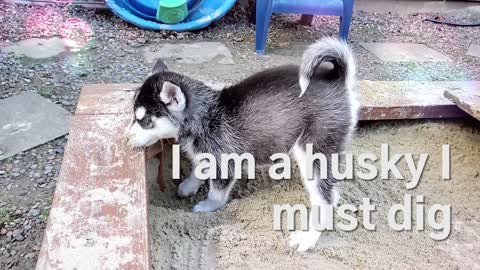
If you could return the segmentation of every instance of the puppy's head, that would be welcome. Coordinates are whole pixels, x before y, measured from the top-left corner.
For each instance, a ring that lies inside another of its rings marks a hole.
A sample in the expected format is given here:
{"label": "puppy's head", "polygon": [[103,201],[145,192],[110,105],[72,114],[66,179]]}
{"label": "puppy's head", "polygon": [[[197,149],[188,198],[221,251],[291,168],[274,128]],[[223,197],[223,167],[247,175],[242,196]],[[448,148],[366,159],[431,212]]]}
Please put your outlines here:
{"label": "puppy's head", "polygon": [[162,139],[173,138],[177,138],[179,130],[179,122],[187,105],[186,97],[181,88],[181,78],[179,75],[166,71],[158,72],[149,77],[137,91],[134,98],[133,114],[133,119],[126,131],[126,138],[129,144],[134,147],[142,147],[149,146]]}

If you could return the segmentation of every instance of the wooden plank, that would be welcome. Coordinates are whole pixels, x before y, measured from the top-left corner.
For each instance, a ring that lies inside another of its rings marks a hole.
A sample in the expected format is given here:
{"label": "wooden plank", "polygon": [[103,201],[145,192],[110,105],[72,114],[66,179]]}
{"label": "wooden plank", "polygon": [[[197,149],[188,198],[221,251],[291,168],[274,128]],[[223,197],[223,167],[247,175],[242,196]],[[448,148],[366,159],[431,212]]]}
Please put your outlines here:
{"label": "wooden plank", "polygon": [[360,81],[356,84],[361,107],[359,120],[381,120],[404,119],[439,118],[464,117],[467,115],[452,102],[444,97],[443,94],[447,89],[466,89],[472,87],[479,89],[480,82],[476,81],[472,82],[452,81]]}
{"label": "wooden plank", "polygon": [[126,149],[121,135],[130,117],[126,115],[76,115],[73,121],[55,194],[36,269],[149,269],[149,236],[148,232],[145,152]]}
{"label": "wooden plank", "polygon": [[88,114],[92,115],[97,114],[111,114],[130,113],[133,108],[132,101],[135,91],[140,85],[138,84],[95,84],[91,85],[86,85],[82,87],[82,91],[79,100],[76,111],[76,115],[83,115]]}
{"label": "wooden plank", "polygon": [[[463,90],[474,89],[480,92],[480,81],[357,81],[357,89],[360,106],[361,106],[359,120],[366,120],[420,119],[429,118],[443,118],[464,117],[467,115],[451,101],[444,97],[443,93],[447,90],[452,89],[465,89]],[[103,84],[101,85],[87,85],[83,88],[76,114],[92,114],[121,113],[130,112],[132,107],[132,98],[134,94],[134,90],[140,86],[139,84]]]}
{"label": "wooden plank", "polygon": [[450,89],[445,91],[444,94],[448,99],[455,103],[458,107],[480,121],[480,87],[473,87],[470,89]]}

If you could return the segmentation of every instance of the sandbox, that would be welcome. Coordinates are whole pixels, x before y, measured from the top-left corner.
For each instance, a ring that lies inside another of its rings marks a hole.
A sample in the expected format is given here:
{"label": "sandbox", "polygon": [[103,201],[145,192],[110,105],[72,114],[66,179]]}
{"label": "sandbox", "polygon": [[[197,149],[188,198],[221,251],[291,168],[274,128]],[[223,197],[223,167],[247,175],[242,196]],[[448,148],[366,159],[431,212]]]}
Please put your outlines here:
{"label": "sandbox", "polygon": [[[177,198],[176,188],[180,180],[171,180],[171,159],[167,148],[164,174],[167,190],[161,193],[155,184],[157,160],[151,160],[148,167],[149,191],[149,211],[151,264],[153,269],[469,269],[480,267],[478,256],[480,252],[480,225],[478,221],[480,217],[480,168],[478,164],[480,156],[480,125],[476,121],[462,120],[437,121],[423,120],[389,122],[363,123],[358,129],[353,141],[352,150],[354,154],[368,152],[379,154],[381,143],[389,143],[392,153],[429,154],[426,168],[417,188],[406,191],[405,180],[390,179],[386,180],[374,179],[369,181],[358,179],[341,181],[339,185],[341,196],[340,203],[360,204],[363,197],[369,197],[378,208],[372,217],[372,223],[376,224],[376,232],[368,231],[361,227],[351,232],[336,231],[323,233],[314,250],[304,253],[295,252],[287,244],[288,231],[273,231],[273,204],[308,204],[307,195],[304,191],[295,164],[291,180],[271,180],[266,170],[257,168],[255,180],[242,179],[237,184],[230,202],[223,210],[211,213],[193,213],[192,209],[195,204],[206,197],[206,186],[202,187],[197,195],[187,198]],[[452,217],[451,235],[445,241],[434,241],[427,235],[432,230],[427,226],[425,231],[397,232],[388,227],[386,216],[391,205],[403,202],[404,194],[424,195],[426,208],[435,203],[451,205]],[[451,144],[451,180],[441,180],[441,144]],[[189,174],[189,164],[182,164],[182,178]],[[405,160],[401,160],[398,167],[402,172],[408,172]]]}

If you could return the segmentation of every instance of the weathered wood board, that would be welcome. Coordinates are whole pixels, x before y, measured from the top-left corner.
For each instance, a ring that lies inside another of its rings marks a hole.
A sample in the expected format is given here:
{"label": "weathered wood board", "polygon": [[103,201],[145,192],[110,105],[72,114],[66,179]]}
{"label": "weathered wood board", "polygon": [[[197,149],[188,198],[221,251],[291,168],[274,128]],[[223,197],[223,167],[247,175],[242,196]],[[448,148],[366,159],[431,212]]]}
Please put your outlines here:
{"label": "weathered wood board", "polygon": [[146,153],[140,150],[132,150],[126,147],[123,138],[124,130],[131,118],[127,110],[131,104],[131,87],[123,85],[96,85],[83,88],[76,114],[73,119],[61,169],[49,218],[37,264],[37,269],[149,269],[150,263],[148,220],[147,214]]}
{"label": "weathered wood board", "polygon": [[475,84],[473,84],[467,87],[456,89],[449,89],[444,92],[445,97],[455,103],[458,107],[480,121],[480,83],[478,82]]}
{"label": "weathered wood board", "polygon": [[134,95],[135,91],[139,84],[97,84],[93,85],[85,85],[82,90],[76,110],[75,115],[87,114],[112,114],[131,113],[133,109],[132,99]]}
{"label": "weathered wood board", "polygon": [[[480,81],[366,81],[357,81],[356,88],[358,99],[360,103],[360,111],[359,120],[383,120],[406,119],[443,118],[465,117],[466,113],[459,109],[457,105],[444,96],[445,90],[461,89],[472,91],[480,91]],[[104,84],[99,86],[95,85],[85,85],[76,113],[77,114],[95,114],[129,112],[131,111],[131,105],[130,100],[139,84]],[[91,104],[88,108],[84,108],[81,104],[90,103]],[[106,96],[106,92],[112,93]]]}
{"label": "weathered wood board", "polygon": [[357,90],[360,103],[360,120],[382,120],[405,119],[440,118],[465,117],[467,115],[452,102],[444,97],[443,93],[447,90],[452,89],[468,89],[475,88],[479,91],[480,82],[450,81],[359,81],[357,84]]}
{"label": "weathered wood board", "polygon": [[45,231],[43,243],[36,269],[149,269],[147,204],[145,155],[143,151],[135,151],[126,149],[121,135],[129,119],[126,115],[77,115],[73,120],[61,170],[47,227]]}

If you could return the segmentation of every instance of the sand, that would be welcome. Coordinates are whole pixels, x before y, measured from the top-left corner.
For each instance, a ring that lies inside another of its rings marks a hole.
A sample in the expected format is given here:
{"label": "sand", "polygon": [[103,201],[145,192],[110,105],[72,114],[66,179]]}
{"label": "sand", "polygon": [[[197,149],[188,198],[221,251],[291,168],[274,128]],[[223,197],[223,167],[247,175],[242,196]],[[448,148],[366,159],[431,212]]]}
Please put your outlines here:
{"label": "sand", "polygon": [[[474,121],[399,121],[364,124],[359,127],[353,141],[352,150],[354,154],[369,152],[380,156],[380,144],[389,142],[392,153],[429,154],[426,169],[417,188],[406,191],[404,182],[410,178],[405,160],[399,162],[400,171],[406,175],[406,180],[390,179],[386,180],[374,179],[369,181],[360,179],[341,181],[339,185],[341,196],[340,204],[348,203],[359,205],[364,197],[369,197],[378,209],[373,214],[372,223],[376,224],[376,231],[368,231],[361,226],[352,232],[335,231],[323,233],[315,249],[304,253],[293,251],[287,244],[288,231],[273,231],[273,204],[296,203],[309,204],[295,167],[293,179],[280,181],[269,179],[266,169],[258,169],[256,180],[241,180],[234,191],[230,203],[222,210],[212,213],[191,213],[194,204],[206,197],[206,186],[195,197],[179,199],[175,194],[179,181],[170,180],[171,172],[166,169],[167,191],[160,193],[154,183],[155,162],[150,163],[150,214],[152,269],[480,269],[480,165],[480,125]],[[433,241],[428,234],[433,231],[426,223],[426,231],[396,232],[387,225],[387,211],[394,204],[403,202],[403,195],[425,195],[426,209],[433,204],[450,204],[452,209],[452,232],[445,241]],[[452,178],[448,180],[441,180],[441,144],[451,144]],[[188,164],[182,164],[182,176],[189,173]]]}

